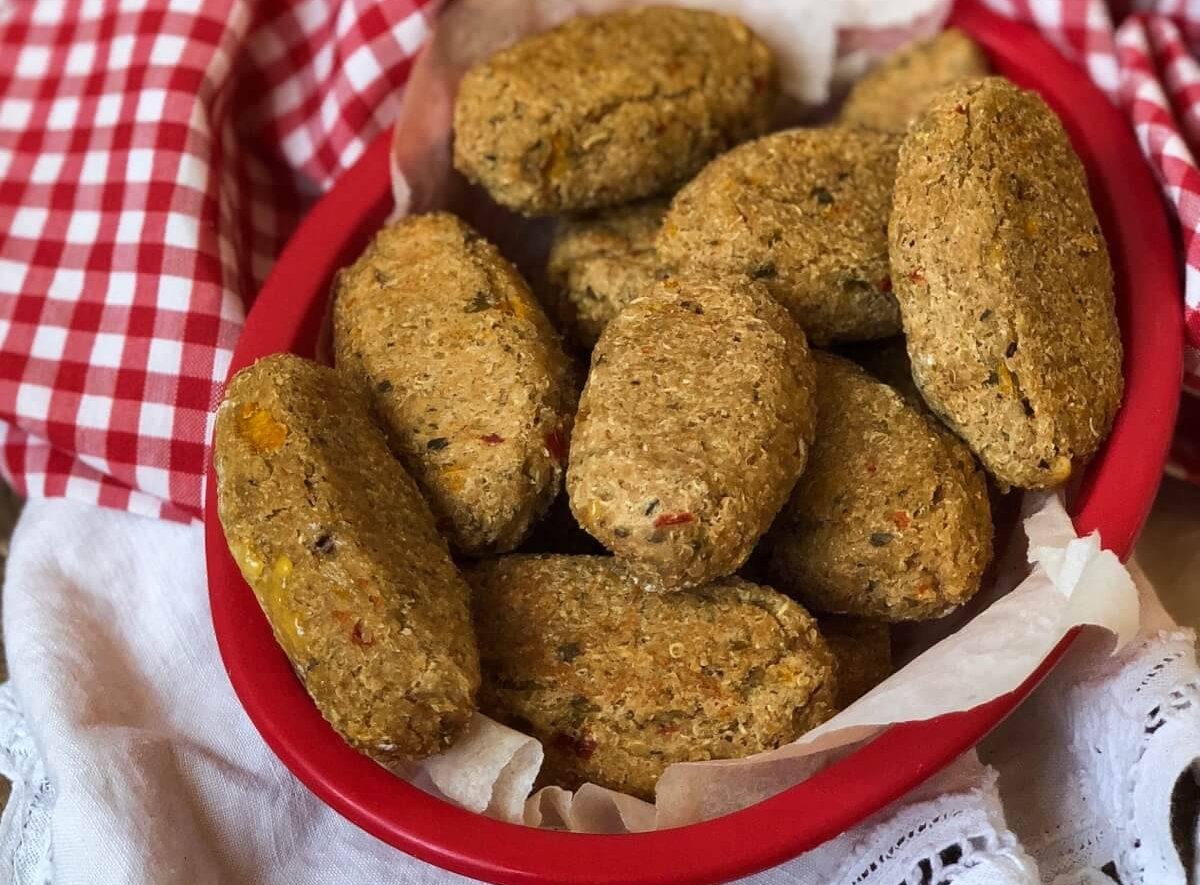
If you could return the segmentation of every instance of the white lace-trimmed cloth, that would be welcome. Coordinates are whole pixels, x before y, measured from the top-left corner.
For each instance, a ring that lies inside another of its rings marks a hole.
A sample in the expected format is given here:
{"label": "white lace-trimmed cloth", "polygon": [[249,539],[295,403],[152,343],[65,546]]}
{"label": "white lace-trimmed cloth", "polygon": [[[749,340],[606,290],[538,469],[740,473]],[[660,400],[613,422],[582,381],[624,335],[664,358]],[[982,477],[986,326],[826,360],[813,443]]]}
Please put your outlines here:
{"label": "white lace-trimmed cloth", "polygon": [[[0,824],[0,881],[14,885],[124,885],[277,885],[431,885],[463,881],[378,842],[322,804],[281,766],[247,720],[223,672],[209,624],[201,530],[61,500],[30,501],[17,529],[5,589],[6,621],[22,625],[6,636],[12,681],[0,689],[0,772],[14,781],[13,795]],[[1144,595],[1144,634],[1112,658],[1102,637],[1085,637],[1039,689],[985,744],[897,803],[817,850],[746,880],[757,885],[824,883],[831,885],[1088,885],[1113,881],[1100,870],[1114,868],[1124,885],[1185,885],[1187,878],[1172,836],[1172,795],[1200,757],[1200,678],[1191,631],[1174,629],[1151,595]],[[1194,825],[1182,837],[1195,848]]]}
{"label": "white lace-trimmed cloth", "polygon": [[[1087,872],[1111,868],[1126,885],[1184,884],[1195,871],[1186,871],[1174,835],[1173,796],[1181,777],[1194,777],[1193,765],[1200,756],[1200,702],[1194,633],[1189,630],[1150,630],[1116,656],[1109,657],[1106,648],[1085,636],[1062,667],[1055,670],[1032,698],[983,745],[982,755],[1000,771],[999,786],[1009,826],[1039,863],[1042,880],[1060,885],[1090,881]],[[1193,830],[1179,835],[1194,849],[1197,835]]]}

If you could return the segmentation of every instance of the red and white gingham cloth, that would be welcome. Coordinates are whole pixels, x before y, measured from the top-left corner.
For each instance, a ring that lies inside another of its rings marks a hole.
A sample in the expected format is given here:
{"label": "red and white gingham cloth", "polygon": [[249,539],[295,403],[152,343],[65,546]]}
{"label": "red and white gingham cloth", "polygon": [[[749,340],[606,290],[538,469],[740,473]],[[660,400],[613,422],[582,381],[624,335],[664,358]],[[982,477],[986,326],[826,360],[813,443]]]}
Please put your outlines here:
{"label": "red and white gingham cloth", "polygon": [[[414,54],[428,33],[438,0],[269,0],[177,0],[149,3],[7,3],[0,12],[0,469],[23,495],[66,497],[182,521],[198,516],[213,413],[248,303],[307,203],[358,158],[369,141],[393,121]],[[1189,342],[1187,386],[1200,397],[1200,181],[1190,146],[1200,148],[1200,8],[1185,0],[1161,0],[1114,31],[1102,0],[986,0],[993,9],[1035,24],[1126,110],[1181,222],[1186,263]],[[1177,444],[1173,471],[1200,482],[1200,420]]]}
{"label": "red and white gingham cloth", "polygon": [[162,3],[85,2],[5,4],[0,10],[0,441],[3,472],[24,495],[68,497],[176,520],[198,516],[213,413],[248,303],[309,200],[356,160],[369,140],[392,122],[413,55],[427,35],[433,0],[317,0],[265,2],[178,0]]}

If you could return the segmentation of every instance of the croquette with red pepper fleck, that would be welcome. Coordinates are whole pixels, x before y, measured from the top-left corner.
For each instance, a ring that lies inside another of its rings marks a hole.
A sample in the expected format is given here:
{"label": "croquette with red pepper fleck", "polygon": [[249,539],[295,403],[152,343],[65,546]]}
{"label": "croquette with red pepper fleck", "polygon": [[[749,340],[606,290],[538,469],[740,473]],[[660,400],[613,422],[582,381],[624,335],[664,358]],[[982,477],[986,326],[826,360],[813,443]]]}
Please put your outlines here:
{"label": "croquette with red pepper fleck", "polygon": [[577,391],[575,373],[554,329],[517,270],[491,244],[454,215],[441,213],[409,217],[380,231],[362,256],[338,275],[334,296],[334,337],[337,367],[371,393],[397,453],[425,493],[442,529],[458,552],[473,555],[512,550],[549,506],[560,489]]}
{"label": "croquette with red pepper fleck", "polygon": [[606,328],[595,348],[572,439],[567,484],[572,509],[580,524],[618,557],[651,590],[673,590],[705,583],[738,570],[779,510],[805,466],[814,431],[814,367],[803,333],[789,315],[753,280],[734,278],[714,280],[685,276],[666,279],[626,307]]}
{"label": "croquette with red pepper fleck", "polygon": [[890,226],[890,257],[914,379],[928,406],[964,439],[1001,486],[1036,488],[1061,486],[1095,452],[1109,432],[1123,395],[1122,348],[1114,304],[1113,276],[1106,245],[1089,198],[1085,173],[1058,118],[1040,97],[996,76],[969,81],[943,91],[909,129],[901,149]]}
{"label": "croquette with red pepper fleck", "polygon": [[692,591],[668,594],[645,593],[611,557],[512,555],[479,563],[468,570],[484,675],[480,696],[480,711],[541,740],[546,755],[539,782],[574,789],[588,782],[650,800],[661,772],[671,763],[744,757],[789,743],[833,714],[834,661],[812,618],[798,604],[768,588],[733,577]]}
{"label": "croquette with red pepper fleck", "polygon": [[843,358],[817,352],[817,431],[808,466],[767,538],[771,553],[768,571],[772,585],[794,596],[815,612],[844,614],[893,622],[942,617],[975,594],[992,555],[992,525],[985,476],[964,444],[896,391]]}

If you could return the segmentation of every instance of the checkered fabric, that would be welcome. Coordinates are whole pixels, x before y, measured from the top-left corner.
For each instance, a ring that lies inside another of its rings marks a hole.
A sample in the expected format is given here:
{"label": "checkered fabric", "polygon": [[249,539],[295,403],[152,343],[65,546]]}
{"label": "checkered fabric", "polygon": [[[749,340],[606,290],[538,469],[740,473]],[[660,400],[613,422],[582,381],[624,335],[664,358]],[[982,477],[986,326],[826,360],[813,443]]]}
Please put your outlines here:
{"label": "checkered fabric", "polygon": [[25,495],[65,496],[176,520],[198,516],[212,415],[248,303],[308,201],[357,159],[371,138],[392,122],[413,55],[426,36],[435,3],[418,0],[315,0],[270,2],[175,0],[164,3],[59,2],[6,4],[0,10],[0,450],[4,475]]}
{"label": "checkered fabric", "polygon": [[[83,1],[6,4],[0,7],[0,469],[22,494],[68,497],[170,519],[190,520],[199,514],[212,415],[247,305],[305,206],[361,155],[366,144],[393,120],[413,56],[427,34],[438,0],[178,0],[118,3]],[[1186,258],[1190,340],[1188,385],[1200,392],[1200,178],[1189,148],[1200,136],[1200,9],[1185,0],[1165,0],[1128,18],[1115,32],[1101,0],[986,0],[1004,14],[1033,22],[1125,109],[1181,220]],[[1178,445],[1174,470],[1200,481],[1199,433]]]}

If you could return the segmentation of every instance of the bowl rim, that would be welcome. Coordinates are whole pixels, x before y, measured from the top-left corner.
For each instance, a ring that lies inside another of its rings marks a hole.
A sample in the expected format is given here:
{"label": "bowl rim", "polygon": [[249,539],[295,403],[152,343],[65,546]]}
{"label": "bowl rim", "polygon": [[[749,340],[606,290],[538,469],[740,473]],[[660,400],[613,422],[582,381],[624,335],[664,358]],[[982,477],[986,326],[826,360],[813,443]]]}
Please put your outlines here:
{"label": "bowl rim", "polygon": [[[324,721],[294,675],[226,547],[215,506],[215,477],[210,467],[205,511],[206,551],[213,622],[224,667],[247,714],[279,759],[323,801],[372,835],[423,860],[461,874],[506,885],[597,883],[694,885],[724,881],[779,864],[834,837],[923,782],[976,743],[1026,697],[1068,649],[1078,631],[1068,634],[1018,689],[970,711],[894,726],[809,779],[745,810],[686,827],[622,836],[563,833],[499,822],[438,799],[397,778],[346,745]],[[1126,559],[1153,502],[1167,456],[1181,388],[1183,326],[1177,256],[1158,186],[1126,121],[1077,67],[1060,55],[1031,28],[990,14],[977,0],[959,0],[947,24],[961,28],[983,45],[996,71],[1038,91],[1059,114],[1087,168],[1091,193],[1112,253],[1125,351],[1126,397],[1104,449],[1089,466],[1071,511],[1080,534],[1099,529],[1104,546]],[[353,247],[381,225],[390,210],[390,130],[379,136],[301,223],[260,292],[234,353],[229,374],[265,355],[314,341],[323,316],[327,279],[357,256]]]}

